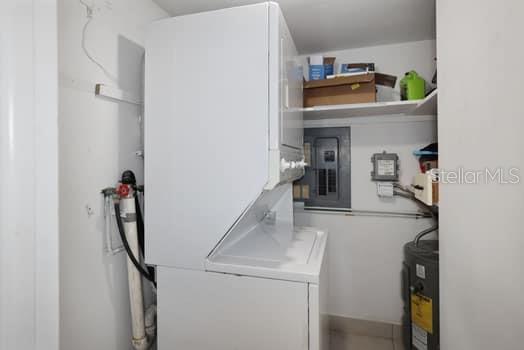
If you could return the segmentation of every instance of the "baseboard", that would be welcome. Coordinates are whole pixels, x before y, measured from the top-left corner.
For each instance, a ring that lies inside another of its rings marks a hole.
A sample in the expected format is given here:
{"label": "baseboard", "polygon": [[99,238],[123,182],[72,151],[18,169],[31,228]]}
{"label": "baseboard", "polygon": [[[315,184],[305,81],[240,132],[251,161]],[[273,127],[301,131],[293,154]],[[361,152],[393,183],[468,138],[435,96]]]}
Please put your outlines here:
{"label": "baseboard", "polygon": [[363,320],[339,316],[330,315],[329,318],[330,331],[350,334],[385,338],[395,340],[401,340],[402,336],[402,328],[400,325],[373,321]]}

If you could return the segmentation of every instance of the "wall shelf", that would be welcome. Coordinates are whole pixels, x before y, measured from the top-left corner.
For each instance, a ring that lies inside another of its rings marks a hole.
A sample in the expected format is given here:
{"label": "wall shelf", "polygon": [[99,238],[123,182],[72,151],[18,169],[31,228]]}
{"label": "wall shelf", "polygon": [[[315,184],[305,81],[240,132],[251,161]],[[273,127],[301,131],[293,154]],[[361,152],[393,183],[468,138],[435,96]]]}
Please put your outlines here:
{"label": "wall shelf", "polygon": [[405,115],[412,116],[433,115],[437,115],[437,90],[435,90],[423,100],[401,101],[381,102],[357,104],[333,105],[304,108],[304,120],[311,120],[333,119],[355,117],[380,116],[386,116]]}
{"label": "wall shelf", "polygon": [[438,111],[437,107],[438,103],[438,92],[439,91],[435,90],[429,94],[425,99],[421,100],[417,106],[410,114],[413,115],[437,115]]}

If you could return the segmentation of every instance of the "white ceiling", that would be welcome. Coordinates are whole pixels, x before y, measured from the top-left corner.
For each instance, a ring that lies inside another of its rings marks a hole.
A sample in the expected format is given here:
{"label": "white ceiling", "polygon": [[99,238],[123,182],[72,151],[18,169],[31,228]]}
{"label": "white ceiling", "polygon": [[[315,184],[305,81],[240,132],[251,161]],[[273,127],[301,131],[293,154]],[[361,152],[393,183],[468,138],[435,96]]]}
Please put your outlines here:
{"label": "white ceiling", "polygon": [[[435,39],[435,0],[277,0],[283,11],[300,54],[330,51],[334,50],[430,39]],[[259,0],[153,0],[160,6],[174,16],[222,8],[262,2]]]}

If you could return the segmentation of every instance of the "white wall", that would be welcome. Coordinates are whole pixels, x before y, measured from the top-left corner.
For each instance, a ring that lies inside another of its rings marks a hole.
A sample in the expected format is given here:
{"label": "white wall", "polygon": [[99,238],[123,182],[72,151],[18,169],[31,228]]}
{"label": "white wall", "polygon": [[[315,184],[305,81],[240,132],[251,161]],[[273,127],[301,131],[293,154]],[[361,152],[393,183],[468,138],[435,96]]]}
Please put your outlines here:
{"label": "white wall", "polygon": [[0,349],[34,349],[57,350],[59,309],[58,290],[59,277],[58,266],[58,146],[57,105],[58,101],[56,4],[56,0],[3,0],[0,15],[0,120],[0,326]]}
{"label": "white wall", "polygon": [[[77,1],[59,0],[59,40],[60,100],[59,107],[60,139],[60,235],[61,349],[130,349],[131,329],[127,285],[127,274],[124,252],[114,256],[106,256],[103,249],[103,202],[100,190],[108,186],[114,186],[123,170],[130,169],[136,172],[139,182],[143,182],[143,162],[133,154],[141,148],[139,116],[140,108],[134,105],[94,97],[94,83],[104,83],[137,93],[141,90],[143,42],[146,24],[167,15],[150,0],[125,0],[95,1],[94,17],[86,32],[86,46],[92,55],[106,67],[110,74],[117,76],[117,83],[109,78],[94,64],[89,60],[81,49],[81,34],[86,18],[86,9]],[[84,0],[90,5],[94,1]]]}
{"label": "white wall", "polygon": [[28,349],[57,350],[59,338],[58,331],[59,308],[58,233],[58,188],[57,105],[58,83],[57,79],[56,0],[9,0],[3,1],[0,13],[0,223],[0,349]]}
{"label": "white wall", "polygon": [[[318,227],[329,230],[329,263],[330,283],[329,314],[361,319],[400,324],[402,307],[400,289],[401,282],[400,278],[403,244],[413,239],[416,233],[430,226],[431,222],[426,219],[398,218],[371,216],[367,217],[322,213],[312,213],[295,210],[295,224]],[[352,208],[359,210],[372,210],[413,212],[418,209],[415,204],[404,198],[380,199],[376,194],[376,185],[370,179],[371,164],[370,159],[373,153],[378,153],[384,150],[399,154],[401,165],[401,182],[405,184],[411,183],[412,176],[418,172],[418,163],[412,152],[435,140],[436,126],[432,119],[419,122],[391,123],[375,123],[359,125],[351,125],[351,170]]]}
{"label": "white wall", "polygon": [[[468,0],[464,1],[440,0],[437,4],[437,19],[439,62],[439,134],[441,167],[449,171],[461,168],[472,170],[518,167],[522,178],[524,174],[524,123],[522,103],[523,90],[520,70],[512,70],[524,61],[524,49],[522,43],[524,2],[516,0],[497,2]],[[441,349],[487,350],[492,349],[516,350],[523,348],[524,306],[522,299],[524,288],[524,232],[522,221],[524,210],[524,183],[515,185],[502,185],[495,183],[441,185],[440,241],[441,291]],[[510,67],[510,71],[504,74],[500,67]]]}
{"label": "white wall", "polygon": [[[430,84],[435,70],[436,64],[434,60],[436,56],[435,40],[420,41],[378,46],[328,52],[319,54],[330,57],[336,57],[335,67],[337,68],[341,63],[351,63],[374,62],[377,72],[393,75],[397,76],[397,83],[394,90],[379,86],[377,100],[382,101],[400,100],[399,82],[407,71],[415,70]],[[308,56],[302,56],[302,61],[307,80],[308,77],[307,60]]]}
{"label": "white wall", "polygon": [[[342,214],[313,213],[296,210],[295,216],[296,224],[313,226],[328,229],[330,233],[329,250],[330,284],[329,312],[335,315],[400,324],[402,309],[400,289],[401,282],[400,275],[404,244],[413,239],[417,233],[432,224],[429,220],[419,220],[408,218],[366,217],[346,216]],[[419,208],[413,203],[400,197],[390,200],[380,199],[376,194],[376,185],[370,180],[371,156],[384,150],[399,154],[401,167],[401,183],[410,185],[413,175],[419,171],[417,158],[411,152],[437,140],[435,118],[427,117],[416,119],[408,117],[368,117],[306,122],[306,127],[351,126],[351,174],[352,208],[358,210],[405,211],[412,212]],[[379,71],[400,75],[413,67],[427,79],[431,79],[434,72],[435,41],[418,42],[342,51],[328,54],[336,56],[339,62],[375,61]]]}

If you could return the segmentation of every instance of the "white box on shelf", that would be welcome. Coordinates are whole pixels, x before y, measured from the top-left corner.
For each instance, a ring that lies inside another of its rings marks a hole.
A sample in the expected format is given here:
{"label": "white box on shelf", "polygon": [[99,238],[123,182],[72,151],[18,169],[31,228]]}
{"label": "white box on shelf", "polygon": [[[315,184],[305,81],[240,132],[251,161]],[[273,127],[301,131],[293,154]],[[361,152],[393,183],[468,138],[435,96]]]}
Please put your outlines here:
{"label": "white box on shelf", "polygon": [[414,176],[412,186],[411,186],[416,198],[417,199],[429,206],[433,205],[433,177],[430,172],[423,174],[418,174]]}

